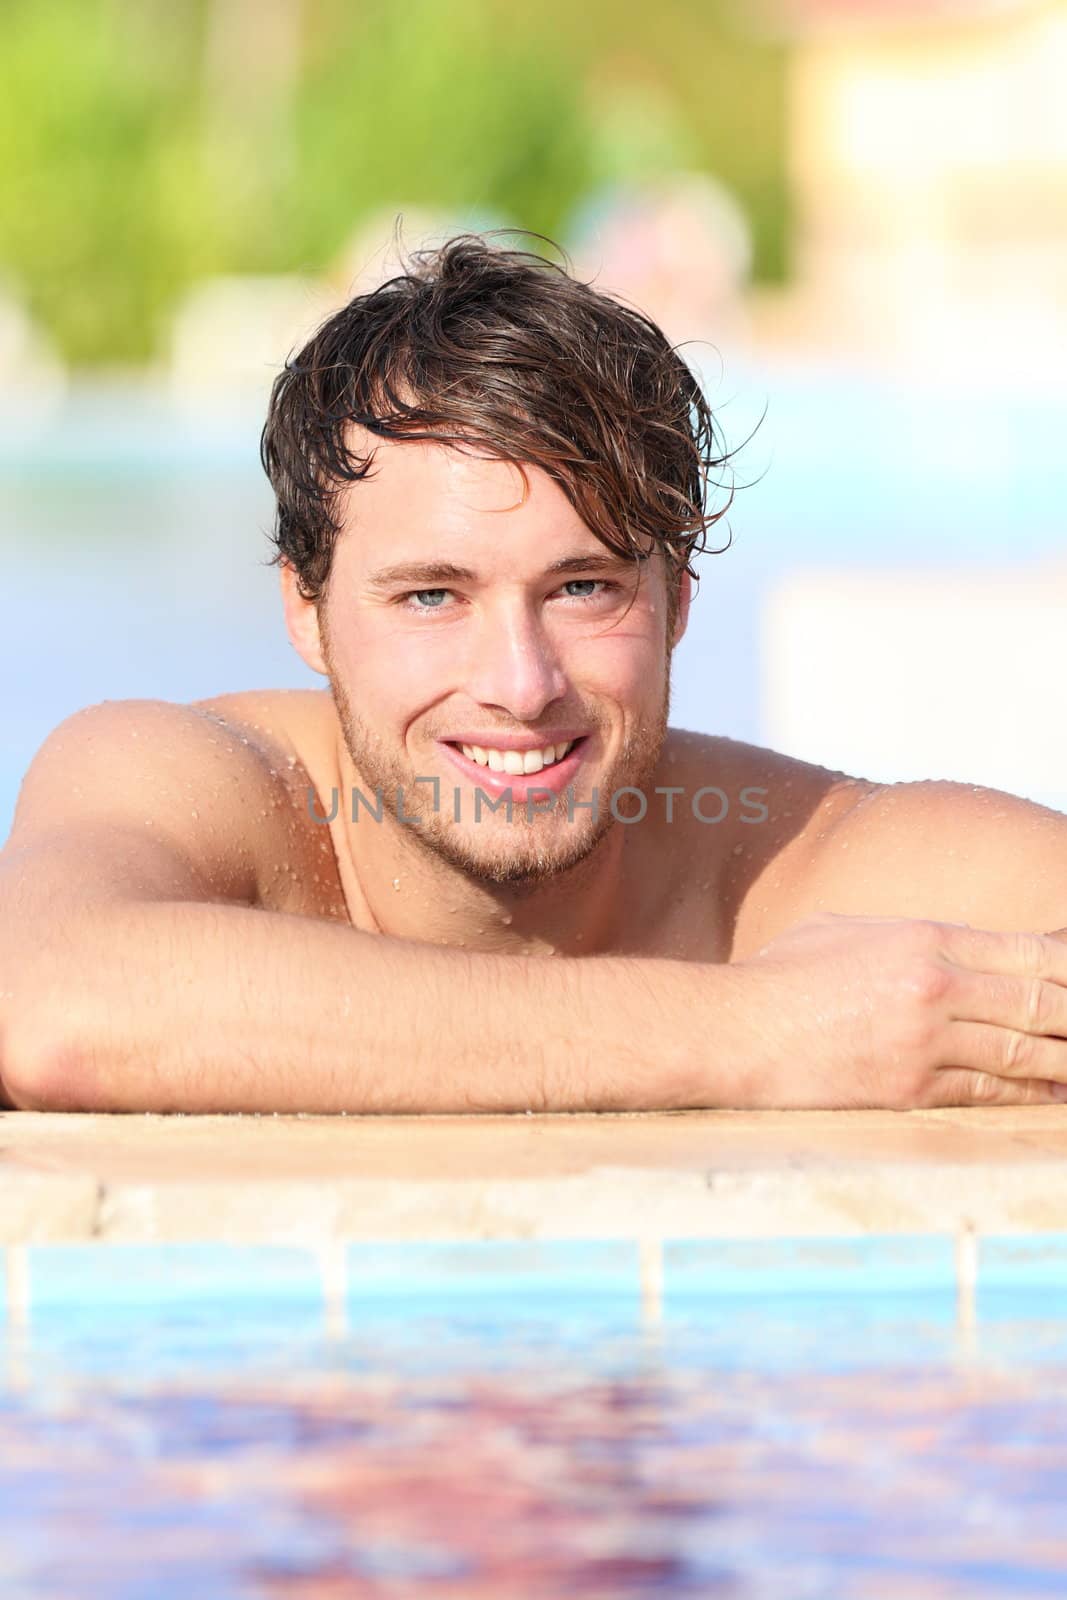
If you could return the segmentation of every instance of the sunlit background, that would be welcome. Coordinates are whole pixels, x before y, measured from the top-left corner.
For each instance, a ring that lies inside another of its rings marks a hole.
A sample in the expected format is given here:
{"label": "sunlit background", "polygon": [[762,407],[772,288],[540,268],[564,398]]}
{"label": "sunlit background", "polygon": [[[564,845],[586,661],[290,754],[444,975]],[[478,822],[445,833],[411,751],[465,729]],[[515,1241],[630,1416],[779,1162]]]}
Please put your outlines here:
{"label": "sunlit background", "polygon": [[655,315],[701,373],[736,461],[729,549],[704,558],[699,598],[675,667],[674,722],[763,744],[874,779],[949,777],[996,786],[1067,809],[1067,4],[1062,0],[796,0],[744,5],[723,0],[544,0],[535,8],[487,0],[6,0],[0,28],[0,532],[4,597],[0,669],[0,838],[8,831],[20,777],[47,731],[76,708],[102,699],[151,696],[182,700],[251,687],[321,685],[287,644],[269,554],[270,493],[258,465],[258,437],[271,378],[286,355],[329,310],[389,272],[397,220],[409,248],[467,227],[536,229],[567,249],[577,271]]}

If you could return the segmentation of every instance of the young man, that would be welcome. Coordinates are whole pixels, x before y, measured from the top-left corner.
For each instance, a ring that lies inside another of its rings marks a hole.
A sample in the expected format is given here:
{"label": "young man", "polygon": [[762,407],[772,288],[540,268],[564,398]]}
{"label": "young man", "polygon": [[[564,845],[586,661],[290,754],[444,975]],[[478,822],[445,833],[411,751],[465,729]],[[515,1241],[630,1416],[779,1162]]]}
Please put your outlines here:
{"label": "young man", "polygon": [[687,624],[693,557],[711,526],[706,484],[723,461],[700,386],[652,323],[537,258],[464,235],[333,316],[277,380],[264,433],[264,461],[278,497],[277,554],[289,638],[329,692],[242,692],[188,705],[108,701],[65,720],[44,743],[25,780],[0,868],[0,1075],[13,1107],[120,1110],[428,1111],[1053,1103],[1067,1084],[1067,948],[1042,932],[1067,920],[1067,817],[1006,795],[939,781],[885,787],[729,740],[667,728],[671,655]]}

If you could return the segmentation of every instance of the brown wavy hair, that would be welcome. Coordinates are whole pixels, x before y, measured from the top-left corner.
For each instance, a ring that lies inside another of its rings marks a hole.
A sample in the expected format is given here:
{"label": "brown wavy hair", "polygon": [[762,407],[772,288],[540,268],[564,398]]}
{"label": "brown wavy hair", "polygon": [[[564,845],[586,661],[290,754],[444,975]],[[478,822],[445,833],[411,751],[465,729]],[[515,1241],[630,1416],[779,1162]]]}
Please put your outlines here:
{"label": "brown wavy hair", "polygon": [[351,423],[382,439],[430,439],[543,470],[558,484],[589,529],[609,550],[643,563],[658,546],[667,562],[670,620],[676,612],[679,582],[731,501],[712,514],[707,507],[714,474],[728,461],[699,381],[653,321],[538,254],[496,246],[479,234],[460,234],[438,248],[412,252],[403,274],[355,298],[328,319],[274,381],[260,454],[277,499],[271,566],[285,559],[295,568],[301,596],[318,604],[324,596],[339,524],[337,499],[345,486],[370,474],[375,452],[362,455],[352,447]]}

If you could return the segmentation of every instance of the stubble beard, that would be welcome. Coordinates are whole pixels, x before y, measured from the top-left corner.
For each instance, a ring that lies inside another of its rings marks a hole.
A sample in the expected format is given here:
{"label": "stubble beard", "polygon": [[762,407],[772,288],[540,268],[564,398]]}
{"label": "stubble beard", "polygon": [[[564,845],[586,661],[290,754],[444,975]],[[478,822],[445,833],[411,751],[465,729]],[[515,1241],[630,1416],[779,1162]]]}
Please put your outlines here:
{"label": "stubble beard", "polygon": [[[446,778],[441,777],[439,809],[434,811],[434,784],[414,780],[432,773],[417,773],[387,749],[369,727],[354,715],[343,685],[331,668],[329,681],[345,744],[368,803],[377,807],[377,795],[381,794],[383,825],[402,826],[414,844],[453,869],[478,882],[530,890],[573,870],[589,858],[617,823],[610,801],[624,788],[637,789],[649,800],[647,787],[656,769],[667,732],[670,697],[670,653],[666,657],[664,689],[656,716],[638,726],[625,743],[616,760],[598,782],[596,815],[584,803],[593,797],[575,790],[569,814],[566,792],[559,796],[553,809],[527,814],[527,801],[512,800],[510,822],[504,809],[494,814],[483,801],[480,820],[475,820],[475,788],[458,784],[462,822],[454,821],[453,796]],[[621,797],[617,808],[624,817],[632,797]]]}

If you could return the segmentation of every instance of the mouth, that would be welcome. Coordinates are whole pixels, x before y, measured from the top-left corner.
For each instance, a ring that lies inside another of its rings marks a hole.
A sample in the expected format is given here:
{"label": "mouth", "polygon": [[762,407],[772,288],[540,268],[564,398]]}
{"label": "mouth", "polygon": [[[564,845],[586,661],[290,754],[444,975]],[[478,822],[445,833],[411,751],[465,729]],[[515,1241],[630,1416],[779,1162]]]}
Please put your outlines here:
{"label": "mouth", "polygon": [[487,793],[500,794],[510,789],[515,800],[525,800],[528,792],[547,791],[559,793],[575,778],[589,737],[584,735],[570,740],[525,751],[503,750],[452,741],[442,741],[442,747],[467,779],[476,783]]}

